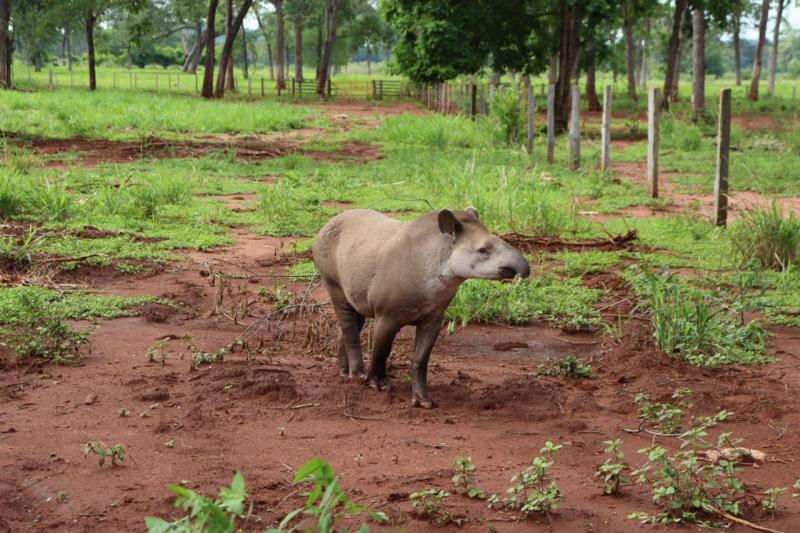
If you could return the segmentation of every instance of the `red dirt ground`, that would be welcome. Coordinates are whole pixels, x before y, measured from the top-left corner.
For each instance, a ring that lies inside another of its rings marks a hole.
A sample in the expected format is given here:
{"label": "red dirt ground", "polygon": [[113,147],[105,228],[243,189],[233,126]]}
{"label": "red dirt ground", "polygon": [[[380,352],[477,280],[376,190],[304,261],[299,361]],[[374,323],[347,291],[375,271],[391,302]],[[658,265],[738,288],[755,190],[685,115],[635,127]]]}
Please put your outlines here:
{"label": "red dirt ground", "polygon": [[[694,389],[695,415],[710,415],[727,408],[736,415],[711,432],[731,431],[750,447],[767,452],[768,462],[744,468],[741,476],[753,490],[790,485],[800,476],[800,415],[796,409],[800,378],[800,330],[777,328],[770,348],[778,362],[763,367],[699,370],[665,357],[654,348],[649,328],[639,319],[628,320],[618,338],[569,333],[540,324],[522,326],[472,325],[440,338],[431,360],[430,389],[439,406],[431,411],[411,408],[407,376],[411,331],[403,330],[391,360],[392,391],[382,392],[337,376],[335,360],[323,349],[334,341],[328,314],[312,332],[305,317],[287,321],[284,337],[276,341],[276,328],[257,330],[249,339],[249,349],[227,355],[224,362],[192,368],[189,341],[199,350],[212,351],[226,345],[272,308],[257,288],[284,284],[301,293],[306,283],[266,277],[285,275],[292,240],[254,235],[245,228],[234,229],[235,246],[210,252],[188,251],[184,263],[127,277],[112,268],[82,267],[64,275],[64,281],[84,283],[108,294],[159,295],[177,306],[150,305],[134,317],[100,322],[93,327],[91,353],[77,366],[38,366],[14,363],[10,355],[0,377],[0,531],[142,531],[144,515],[178,516],[168,484],[185,481],[186,486],[212,496],[241,469],[255,504],[246,531],[263,531],[303,501],[291,483],[297,469],[312,456],[326,457],[340,475],[343,487],[356,499],[390,515],[394,525],[373,527],[378,531],[431,531],[435,525],[413,514],[407,495],[428,487],[450,488],[451,462],[461,455],[473,456],[479,483],[486,491],[503,493],[512,475],[527,466],[547,439],[564,445],[552,472],[566,499],[550,519],[519,520],[515,514],[488,510],[484,503],[453,494],[444,504],[448,513],[468,519],[460,531],[500,531],[619,532],[652,530],[626,518],[631,511],[655,511],[645,487],[626,487],[619,496],[605,497],[593,475],[604,459],[602,441],[622,437],[627,461],[638,466],[644,459],[637,451],[656,441],[675,448],[676,439],[622,432],[638,425],[634,395],[640,391],[665,402],[677,387]],[[544,360],[574,353],[594,366],[593,379],[579,380],[531,375]],[[603,306],[610,317],[627,313],[634,302],[614,273],[588,278],[587,285],[613,288]],[[81,454],[84,442],[124,443],[130,456],[122,467],[101,466]],[[775,518],[756,513],[749,518],[771,528],[787,532],[800,530],[800,503],[786,495]],[[245,300],[251,313],[238,324],[213,310],[222,272],[236,273],[219,309],[230,316],[236,303]],[[165,363],[147,361],[146,352],[162,338],[170,339]],[[226,199],[231,208],[247,208],[248,195]],[[318,302],[328,299],[323,290],[313,291]],[[69,497],[63,504],[56,497],[61,490]],[[456,531],[452,524],[436,530]],[[125,407],[131,415],[117,415]]]}

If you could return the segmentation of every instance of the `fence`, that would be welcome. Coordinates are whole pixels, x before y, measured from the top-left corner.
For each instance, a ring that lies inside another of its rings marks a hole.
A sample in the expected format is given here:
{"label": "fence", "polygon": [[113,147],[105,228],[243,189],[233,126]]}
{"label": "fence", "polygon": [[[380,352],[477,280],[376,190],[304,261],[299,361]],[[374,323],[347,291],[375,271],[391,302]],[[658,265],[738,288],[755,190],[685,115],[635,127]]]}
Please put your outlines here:
{"label": "fence", "polygon": [[[123,72],[116,71],[109,73],[98,70],[97,89],[134,90],[198,94],[202,85],[202,75],[179,72],[134,70]],[[329,79],[325,91],[326,95],[346,99],[371,99],[378,100],[411,96],[414,88],[407,81],[395,79],[339,80]],[[285,89],[278,89],[275,80],[259,76],[250,76],[246,78],[240,76],[235,79],[237,92],[253,97],[278,97],[289,96],[299,98],[316,96],[317,84],[316,80],[299,80],[293,77],[287,80]],[[51,90],[67,87],[85,87],[89,81],[87,75],[78,76],[72,73],[57,73],[51,69],[44,73],[38,73],[35,77],[29,68],[27,74],[22,76],[31,84],[40,84]]]}

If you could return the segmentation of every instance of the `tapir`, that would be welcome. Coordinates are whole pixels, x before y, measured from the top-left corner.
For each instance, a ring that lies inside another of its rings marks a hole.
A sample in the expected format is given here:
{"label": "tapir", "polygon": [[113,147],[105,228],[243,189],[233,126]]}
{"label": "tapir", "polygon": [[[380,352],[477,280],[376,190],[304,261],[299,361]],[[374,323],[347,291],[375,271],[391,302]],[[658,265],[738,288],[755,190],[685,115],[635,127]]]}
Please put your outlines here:
{"label": "tapir", "polygon": [[[328,292],[341,330],[338,358],[340,375],[361,378],[380,391],[388,389],[386,366],[396,334],[405,325],[416,326],[416,334],[411,373],[412,389],[412,405],[428,409],[435,405],[427,388],[427,368],[430,354],[439,334],[446,309],[465,280],[474,278],[496,280],[530,276],[530,265],[520,253],[485,227],[474,207],[461,211],[442,210],[426,214],[412,221],[399,221],[373,210],[360,209],[348,210],[332,218],[317,235],[313,247],[313,259]],[[372,358],[369,373],[365,372],[360,336],[366,317],[374,318]]]}

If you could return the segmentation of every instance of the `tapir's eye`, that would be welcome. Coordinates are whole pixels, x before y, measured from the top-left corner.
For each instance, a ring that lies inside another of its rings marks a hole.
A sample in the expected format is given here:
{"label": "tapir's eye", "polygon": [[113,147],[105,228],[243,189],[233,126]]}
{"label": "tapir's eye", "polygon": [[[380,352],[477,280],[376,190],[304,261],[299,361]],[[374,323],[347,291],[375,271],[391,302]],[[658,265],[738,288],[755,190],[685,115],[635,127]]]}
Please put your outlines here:
{"label": "tapir's eye", "polygon": [[478,253],[482,254],[486,254],[489,253],[489,249],[486,247],[482,247],[478,249]]}

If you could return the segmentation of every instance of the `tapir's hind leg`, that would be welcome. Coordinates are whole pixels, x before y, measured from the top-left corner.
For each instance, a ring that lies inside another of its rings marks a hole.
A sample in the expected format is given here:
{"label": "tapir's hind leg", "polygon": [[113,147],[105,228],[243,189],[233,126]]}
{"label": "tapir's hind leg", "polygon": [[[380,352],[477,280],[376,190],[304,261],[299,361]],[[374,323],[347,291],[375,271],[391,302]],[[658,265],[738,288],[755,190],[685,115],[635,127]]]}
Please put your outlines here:
{"label": "tapir's hind leg", "polygon": [[[347,348],[346,336],[343,329],[340,333],[338,355],[339,371],[340,375],[345,377],[349,376],[349,370],[350,366]],[[358,344],[358,350],[361,351],[360,338],[360,333],[363,328],[365,317],[356,313],[356,318],[357,322],[356,324]],[[363,361],[362,363],[362,371],[363,369]],[[339,319],[340,323],[341,325],[341,319]]]}
{"label": "tapir's hind leg", "polygon": [[368,378],[371,386],[380,390],[388,390],[389,384],[386,372],[386,364],[391,351],[394,339],[400,327],[395,321],[384,316],[378,316],[375,320],[374,325],[372,358]]}
{"label": "tapir's hind leg", "polygon": [[341,375],[345,376],[366,378],[366,375],[360,339],[360,333],[365,321],[365,317],[359,314],[348,302],[343,292],[339,286],[333,283],[325,282],[340,326],[341,332],[339,351],[339,370]]}

